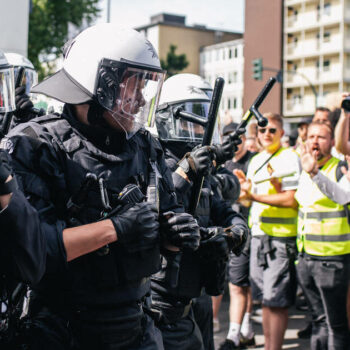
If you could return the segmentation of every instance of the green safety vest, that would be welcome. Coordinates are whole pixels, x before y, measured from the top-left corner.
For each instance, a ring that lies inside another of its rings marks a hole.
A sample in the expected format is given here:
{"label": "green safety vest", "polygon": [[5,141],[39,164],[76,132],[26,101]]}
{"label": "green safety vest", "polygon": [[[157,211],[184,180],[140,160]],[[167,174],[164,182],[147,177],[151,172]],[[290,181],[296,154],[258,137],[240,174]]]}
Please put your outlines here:
{"label": "green safety vest", "polygon": [[[255,202],[254,205],[257,210],[259,214],[259,226],[261,230],[268,235],[274,237],[296,237],[297,233],[297,210],[292,208],[286,208],[271,206],[266,204]],[[292,150],[281,147],[279,151],[273,156],[274,159],[278,158],[283,152]],[[274,186],[269,182],[269,186],[267,194],[276,194],[277,192]],[[251,215],[249,215],[248,223],[250,228],[252,226],[252,222]],[[259,154],[252,158],[251,163],[252,163],[258,159]]]}
{"label": "green safety vest", "polygon": [[[299,204],[298,230],[297,245],[300,252],[304,251],[308,254],[318,256],[327,256],[344,255],[350,253],[350,227],[348,222],[346,213],[343,206],[334,202],[323,194],[307,173],[303,171],[299,181],[299,185],[295,197]],[[322,167],[321,172],[331,180],[336,182],[336,171],[339,159],[333,157]]]}

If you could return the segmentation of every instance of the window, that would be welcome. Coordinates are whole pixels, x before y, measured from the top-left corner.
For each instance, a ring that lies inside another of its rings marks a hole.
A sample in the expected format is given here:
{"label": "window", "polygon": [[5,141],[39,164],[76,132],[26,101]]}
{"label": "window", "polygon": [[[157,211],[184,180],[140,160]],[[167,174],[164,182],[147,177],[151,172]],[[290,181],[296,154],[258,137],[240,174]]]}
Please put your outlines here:
{"label": "window", "polygon": [[238,51],[236,47],[234,50],[234,57],[237,58],[238,56]]}
{"label": "window", "polygon": [[323,11],[325,15],[326,15],[330,16],[331,14],[331,3],[325,3],[324,6],[324,11]]}
{"label": "window", "polygon": [[323,40],[324,42],[328,42],[330,41],[331,33],[330,31],[326,31],[325,33],[324,31]]}
{"label": "window", "polygon": [[233,72],[233,75],[232,82],[236,83],[237,81],[237,72]]}
{"label": "window", "polygon": [[229,59],[233,58],[232,57],[232,49],[229,49]]}
{"label": "window", "polygon": [[330,60],[324,60],[323,65],[323,71],[329,71],[330,69]]}
{"label": "window", "polygon": [[229,97],[227,100],[227,109],[231,109],[231,101]]}
{"label": "window", "polygon": [[237,107],[237,100],[234,96],[233,101],[233,109],[236,109]]}
{"label": "window", "polygon": [[231,72],[229,72],[228,77],[228,84],[231,84],[233,81],[233,76]]}

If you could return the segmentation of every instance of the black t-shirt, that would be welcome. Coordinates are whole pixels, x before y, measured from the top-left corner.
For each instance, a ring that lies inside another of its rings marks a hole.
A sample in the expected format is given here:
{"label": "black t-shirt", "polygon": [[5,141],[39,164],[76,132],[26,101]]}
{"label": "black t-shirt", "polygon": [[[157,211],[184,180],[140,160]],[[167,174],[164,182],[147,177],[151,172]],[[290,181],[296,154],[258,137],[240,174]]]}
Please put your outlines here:
{"label": "black t-shirt", "polygon": [[225,168],[230,171],[232,172],[234,169],[238,169],[242,170],[246,175],[249,163],[251,159],[256,153],[253,153],[249,151],[247,151],[245,155],[240,159],[236,162],[234,162],[231,160],[227,161],[225,164]]}
{"label": "black t-shirt", "polygon": [[[251,158],[257,153],[253,153],[249,151],[247,151],[245,155],[236,162],[234,162],[230,160],[225,163],[225,168],[231,172],[233,172],[233,170],[238,169],[242,170],[246,175],[247,173],[248,165],[249,165]],[[238,208],[240,213],[247,219],[249,214],[249,210],[250,208],[245,207],[239,204],[238,203]]]}

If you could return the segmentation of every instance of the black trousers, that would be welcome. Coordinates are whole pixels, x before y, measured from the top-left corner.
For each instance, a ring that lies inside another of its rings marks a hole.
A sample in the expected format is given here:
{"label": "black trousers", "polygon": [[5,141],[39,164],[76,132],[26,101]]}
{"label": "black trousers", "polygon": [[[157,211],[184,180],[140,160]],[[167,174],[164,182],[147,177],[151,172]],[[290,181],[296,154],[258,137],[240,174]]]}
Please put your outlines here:
{"label": "black trousers", "polygon": [[194,318],[201,332],[203,341],[204,349],[207,350],[214,350],[213,327],[213,318],[212,301],[210,296],[204,294],[199,297],[192,300],[192,306],[194,314]]}
{"label": "black trousers", "polygon": [[201,333],[193,317],[193,313],[191,309],[189,314],[185,317],[180,319],[173,323],[167,324],[161,323],[156,325],[160,330],[162,334],[163,342],[165,350],[204,350],[202,338]]}
{"label": "black trousers", "polygon": [[[142,332],[141,336],[129,342],[126,336],[127,332],[122,330],[110,331],[117,338],[115,342],[111,339],[107,339],[97,331],[93,332],[88,332],[83,330],[77,331],[70,324],[67,320],[55,314],[47,312],[41,312],[34,318],[28,322],[28,328],[25,337],[25,341],[28,347],[25,349],[34,350],[129,350],[164,350],[161,333],[154,325],[153,321],[148,315],[144,315],[142,322]],[[125,339],[121,340],[124,334]]]}
{"label": "black trousers", "polygon": [[349,271],[345,262],[333,260],[324,260],[314,259],[308,256],[300,256],[298,260],[297,269],[297,274],[299,281],[309,305],[312,316],[312,325],[311,350],[344,350],[350,347],[346,310],[347,293],[348,285],[348,277]]}

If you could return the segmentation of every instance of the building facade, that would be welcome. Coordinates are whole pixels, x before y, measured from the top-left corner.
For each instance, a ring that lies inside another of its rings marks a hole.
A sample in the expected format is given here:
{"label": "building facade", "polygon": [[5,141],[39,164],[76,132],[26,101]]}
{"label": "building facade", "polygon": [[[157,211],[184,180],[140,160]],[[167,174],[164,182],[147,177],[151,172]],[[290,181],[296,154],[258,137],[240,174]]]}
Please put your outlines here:
{"label": "building facade", "polygon": [[181,16],[162,13],[151,17],[151,23],[147,25],[134,28],[143,33],[156,49],[161,59],[165,59],[171,45],[177,45],[176,54],[185,54],[189,65],[181,72],[186,73],[200,74],[199,61],[199,56],[201,47],[240,38],[242,38],[242,33],[231,32],[209,29],[202,25],[187,26],[185,22],[185,16]]}
{"label": "building facade", "polygon": [[[244,44],[244,84],[243,109],[247,110],[255,100],[269,77],[276,75],[276,70],[281,70],[283,59],[282,55],[283,49],[283,24],[283,0],[245,0],[245,21]],[[263,112],[269,112],[282,113],[282,93],[281,84],[275,84],[272,90],[259,109]],[[252,76],[252,61],[261,57],[264,69],[261,81],[254,80]],[[273,71],[265,69],[270,67]]]}
{"label": "building facade", "polygon": [[213,86],[217,77],[223,77],[225,80],[225,84],[220,107],[220,115],[223,124],[227,124],[230,121],[240,122],[243,112],[243,107],[242,103],[243,99],[243,71],[244,67],[243,48],[244,46],[243,39],[239,39],[218,44],[203,47],[200,52],[200,75]]}
{"label": "building facade", "polygon": [[287,117],[295,117],[313,114],[316,106],[322,106],[326,104],[327,97],[334,93],[350,90],[350,0],[284,0],[284,55],[283,66],[284,70],[283,103],[283,114]]}

